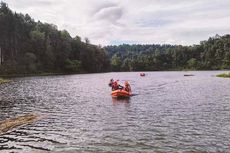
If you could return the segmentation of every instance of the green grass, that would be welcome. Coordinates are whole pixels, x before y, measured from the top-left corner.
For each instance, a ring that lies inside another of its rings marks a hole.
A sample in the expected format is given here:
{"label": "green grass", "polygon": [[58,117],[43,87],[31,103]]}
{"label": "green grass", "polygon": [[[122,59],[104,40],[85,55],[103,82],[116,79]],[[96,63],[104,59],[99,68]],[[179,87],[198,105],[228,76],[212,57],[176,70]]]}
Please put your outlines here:
{"label": "green grass", "polygon": [[83,72],[75,73],[66,73],[62,72],[64,73],[58,72],[45,72],[31,73],[19,74],[21,73],[17,74],[8,74],[0,75],[0,79],[2,76],[2,78],[21,77],[26,77],[41,76],[50,76],[65,75],[80,74],[87,74],[87,72],[81,71]]}
{"label": "green grass", "polygon": [[225,73],[217,75],[217,77],[219,77],[230,78],[230,71],[229,73]]}
{"label": "green grass", "polygon": [[9,80],[8,80],[0,78],[0,84],[7,83],[11,81]]}

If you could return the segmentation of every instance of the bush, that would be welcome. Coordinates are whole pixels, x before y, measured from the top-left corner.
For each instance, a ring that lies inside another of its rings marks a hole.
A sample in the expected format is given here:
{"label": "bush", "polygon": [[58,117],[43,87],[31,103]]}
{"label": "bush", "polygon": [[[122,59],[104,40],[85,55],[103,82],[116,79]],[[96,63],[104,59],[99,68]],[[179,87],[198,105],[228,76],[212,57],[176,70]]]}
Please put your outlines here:
{"label": "bush", "polygon": [[219,77],[230,78],[230,71],[229,73],[225,73],[217,75],[217,77]]}
{"label": "bush", "polygon": [[81,61],[77,60],[71,60],[67,59],[65,62],[65,66],[64,67],[65,71],[70,73],[79,72],[81,71]]}
{"label": "bush", "polygon": [[11,80],[7,80],[0,78],[0,84],[6,83],[10,81]]}

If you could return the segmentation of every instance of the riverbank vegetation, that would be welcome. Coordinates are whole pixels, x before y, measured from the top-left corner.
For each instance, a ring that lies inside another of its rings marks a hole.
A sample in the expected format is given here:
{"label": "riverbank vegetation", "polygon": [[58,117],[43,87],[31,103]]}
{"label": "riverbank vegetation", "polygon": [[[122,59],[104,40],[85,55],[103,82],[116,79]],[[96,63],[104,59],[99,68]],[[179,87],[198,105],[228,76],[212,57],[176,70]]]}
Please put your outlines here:
{"label": "riverbank vegetation", "polygon": [[219,77],[230,78],[230,71],[229,73],[225,73],[217,75],[217,77]]}
{"label": "riverbank vegetation", "polygon": [[35,22],[28,14],[24,15],[20,13],[15,13],[11,11],[6,3],[1,2],[0,7],[0,75],[24,75],[57,74],[86,73],[116,71],[147,71],[180,70],[211,70],[230,69],[230,35],[219,36],[211,37],[206,41],[201,41],[199,45],[186,46],[178,45],[160,45],[156,44],[148,45],[140,45],[136,44],[132,45],[125,44],[117,46],[107,46],[103,47],[91,44],[88,38],[82,40],[80,36],[71,37],[69,33],[65,30],[58,30],[54,24],[43,23],[39,21]]}
{"label": "riverbank vegetation", "polygon": [[9,80],[5,80],[7,79],[0,78],[0,84],[7,83],[11,81]]}

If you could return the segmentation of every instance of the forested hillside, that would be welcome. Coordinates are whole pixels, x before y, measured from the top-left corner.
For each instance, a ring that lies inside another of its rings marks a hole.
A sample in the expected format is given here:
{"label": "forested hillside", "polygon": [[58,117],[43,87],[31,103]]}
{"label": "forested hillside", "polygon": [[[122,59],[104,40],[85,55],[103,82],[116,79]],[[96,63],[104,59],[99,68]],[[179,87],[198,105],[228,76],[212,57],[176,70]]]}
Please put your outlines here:
{"label": "forested hillside", "polygon": [[111,66],[113,71],[142,71],[147,70],[145,71],[160,70],[182,70],[186,69],[197,70],[207,70],[226,69],[230,69],[230,35],[226,35],[221,37],[218,34],[214,37],[210,38],[206,41],[202,41],[199,45],[188,46],[174,45],[129,45],[125,44],[117,46],[108,46],[104,48],[108,51],[111,59]]}
{"label": "forested hillside", "polygon": [[108,71],[109,67],[109,60],[107,55],[104,49],[99,46],[91,45],[86,37],[84,43],[79,36],[72,38],[69,33],[65,30],[59,31],[55,25],[41,22],[40,21],[36,22],[27,14],[25,15],[12,12],[8,7],[6,3],[1,2],[0,7],[0,54],[1,58],[0,63],[0,74],[45,73],[43,72],[66,73],[91,72],[99,72]]}

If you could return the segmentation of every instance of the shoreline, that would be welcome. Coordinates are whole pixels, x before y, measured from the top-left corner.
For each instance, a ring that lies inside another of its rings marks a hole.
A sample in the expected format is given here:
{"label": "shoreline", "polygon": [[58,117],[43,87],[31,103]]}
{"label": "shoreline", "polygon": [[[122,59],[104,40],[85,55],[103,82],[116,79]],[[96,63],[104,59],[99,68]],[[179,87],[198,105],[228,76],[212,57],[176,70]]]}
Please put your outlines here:
{"label": "shoreline", "polygon": [[216,77],[229,78],[230,78],[230,72],[226,73],[224,73],[216,75]]}
{"label": "shoreline", "polygon": [[0,85],[5,83],[9,83],[11,81],[7,79],[0,78]]}
{"label": "shoreline", "polygon": [[89,73],[84,72],[76,73],[55,73],[49,72],[51,73],[47,72],[43,72],[45,73],[39,73],[25,74],[0,74],[0,78],[9,78],[22,77],[26,77],[41,76],[53,76],[62,75],[66,75],[81,74],[91,74]]}
{"label": "shoreline", "polygon": [[[76,73],[55,73],[49,72],[51,73],[46,72],[48,73],[42,73],[26,74],[0,74],[0,84],[5,83],[7,83],[11,81],[6,78],[26,77],[30,77],[43,76],[51,76],[66,75],[70,75],[87,74],[94,74],[97,72],[93,73],[84,72]],[[120,72],[123,73],[128,72],[126,73],[133,72],[138,72],[136,73],[143,72],[168,72],[166,71],[171,72],[187,72],[204,71],[226,71],[227,73],[224,73],[216,75],[218,77],[224,77],[221,75],[226,75],[226,74],[228,75],[229,70],[224,69],[226,70],[190,70],[186,69],[184,70],[164,70],[148,71],[144,70],[144,71],[115,71],[99,72],[96,73],[118,73]]]}

